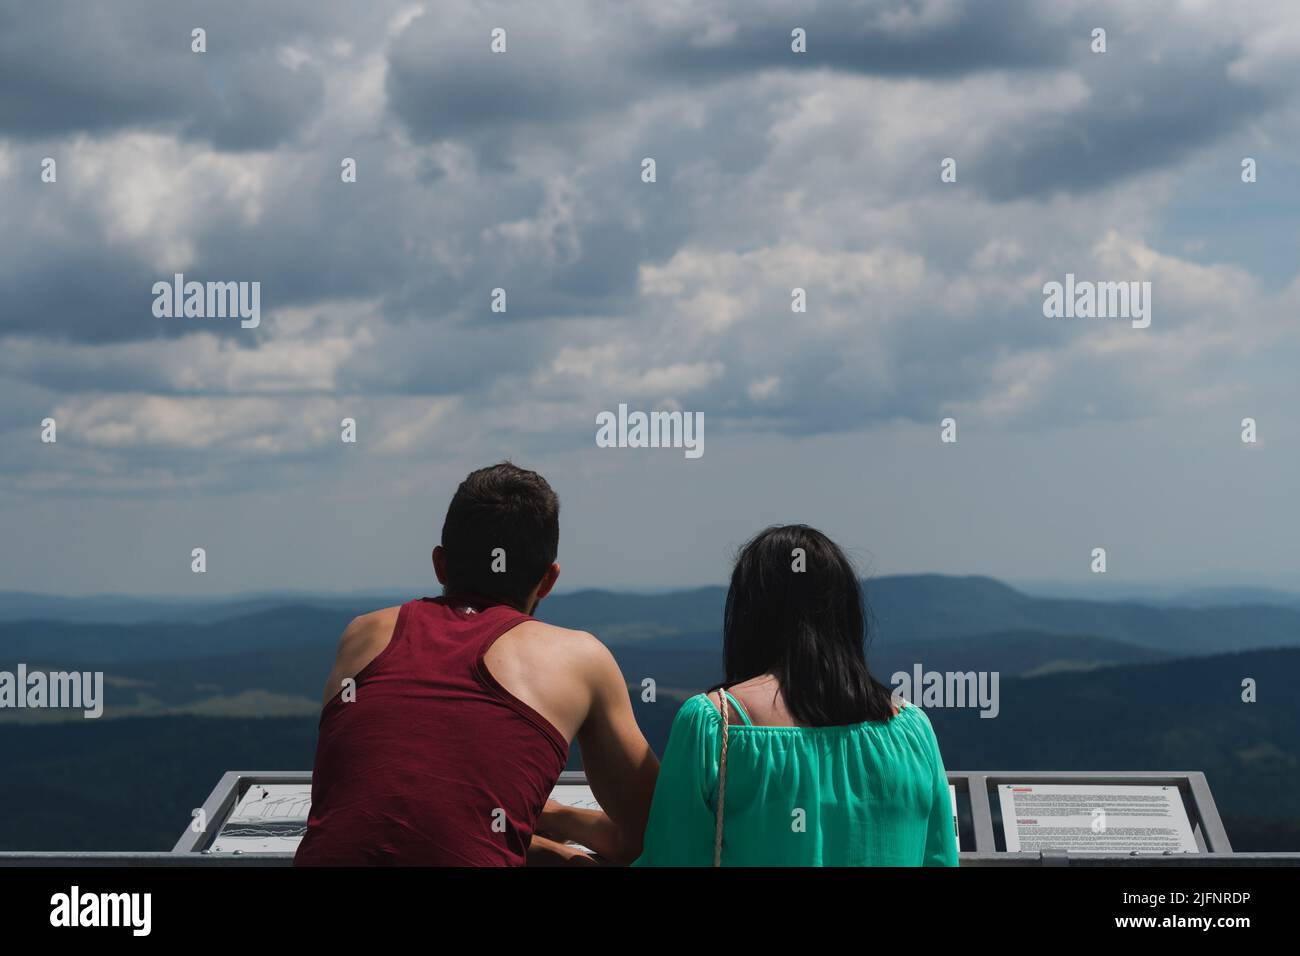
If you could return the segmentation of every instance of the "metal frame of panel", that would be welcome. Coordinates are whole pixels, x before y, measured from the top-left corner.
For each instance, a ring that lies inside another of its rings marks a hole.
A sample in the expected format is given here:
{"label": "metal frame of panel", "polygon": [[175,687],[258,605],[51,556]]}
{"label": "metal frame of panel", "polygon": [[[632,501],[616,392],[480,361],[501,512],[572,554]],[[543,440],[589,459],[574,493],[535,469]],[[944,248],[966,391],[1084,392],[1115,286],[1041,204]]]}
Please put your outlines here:
{"label": "metal frame of panel", "polygon": [[[198,833],[188,826],[173,848],[172,853],[192,853],[206,851],[242,795],[254,784],[311,784],[312,771],[256,772],[227,771],[220,779],[201,807],[208,825]],[[238,856],[252,856],[291,860],[291,854],[242,854]]]}
{"label": "metal frame of panel", "polygon": [[[974,851],[960,853],[962,865],[1052,865],[1143,864],[1188,861],[1212,864],[1222,857],[1237,857],[1232,848],[1203,772],[1099,771],[1026,771],[968,772],[948,772],[949,783],[963,781],[970,803],[976,843]],[[1192,854],[1135,853],[1130,854],[1010,852],[997,850],[992,815],[992,795],[999,785],[1067,784],[1105,786],[1119,785],[1176,786],[1180,792],[1200,853]],[[1291,857],[1300,864],[1300,854],[1276,854],[1280,863]]]}

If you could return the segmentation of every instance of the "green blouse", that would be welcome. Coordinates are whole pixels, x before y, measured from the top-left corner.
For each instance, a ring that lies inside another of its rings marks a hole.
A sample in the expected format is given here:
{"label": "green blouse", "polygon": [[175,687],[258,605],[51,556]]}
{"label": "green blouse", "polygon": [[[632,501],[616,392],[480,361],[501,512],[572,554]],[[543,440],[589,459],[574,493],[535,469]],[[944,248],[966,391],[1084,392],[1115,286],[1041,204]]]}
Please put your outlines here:
{"label": "green blouse", "polygon": [[[946,775],[932,726],[921,708],[907,704],[889,721],[817,728],[756,726],[729,694],[744,724],[730,726],[722,863],[731,866],[956,866],[958,858]],[[704,694],[687,699],[675,717],[656,786],[639,866],[711,866],[713,861],[721,715]]]}

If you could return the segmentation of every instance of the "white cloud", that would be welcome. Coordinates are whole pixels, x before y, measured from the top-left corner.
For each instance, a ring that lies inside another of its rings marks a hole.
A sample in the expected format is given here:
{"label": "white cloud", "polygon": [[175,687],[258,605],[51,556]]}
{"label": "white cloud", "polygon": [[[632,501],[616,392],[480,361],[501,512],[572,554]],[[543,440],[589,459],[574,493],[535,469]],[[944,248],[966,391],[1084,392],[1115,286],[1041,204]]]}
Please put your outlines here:
{"label": "white cloud", "polygon": [[261,225],[265,185],[275,158],[265,153],[226,154],[157,133],[126,132],[102,138],[78,137],[70,142],[63,156],[61,181],[71,189],[78,203],[96,211],[103,242],[133,248],[160,273],[185,270],[196,266],[197,240],[202,233],[227,223],[242,229],[254,229]]}

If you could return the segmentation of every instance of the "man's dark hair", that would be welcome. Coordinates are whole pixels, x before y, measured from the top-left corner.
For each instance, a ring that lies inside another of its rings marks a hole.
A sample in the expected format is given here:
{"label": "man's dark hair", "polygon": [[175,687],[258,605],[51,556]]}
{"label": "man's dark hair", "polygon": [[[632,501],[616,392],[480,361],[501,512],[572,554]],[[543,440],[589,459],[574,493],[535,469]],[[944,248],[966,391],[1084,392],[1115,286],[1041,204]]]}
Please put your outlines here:
{"label": "man's dark hair", "polygon": [[[445,553],[445,588],[448,593],[469,593],[502,599],[522,611],[531,593],[557,558],[559,530],[559,498],[541,475],[506,462],[475,470],[460,484],[448,508],[440,539]],[[494,558],[495,549],[502,549],[505,571],[492,570],[503,562]]]}

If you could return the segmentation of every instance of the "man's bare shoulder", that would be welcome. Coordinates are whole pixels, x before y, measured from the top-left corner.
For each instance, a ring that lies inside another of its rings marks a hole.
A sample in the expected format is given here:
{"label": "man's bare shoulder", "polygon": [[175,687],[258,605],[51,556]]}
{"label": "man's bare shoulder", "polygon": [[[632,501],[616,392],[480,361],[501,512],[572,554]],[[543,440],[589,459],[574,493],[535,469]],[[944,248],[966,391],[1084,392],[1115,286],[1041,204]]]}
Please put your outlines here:
{"label": "man's bare shoulder", "polygon": [[359,633],[373,630],[384,627],[392,628],[395,624],[402,606],[391,606],[362,614],[352,619],[345,633],[355,632]]}
{"label": "man's bare shoulder", "polygon": [[390,640],[395,627],[401,606],[392,606],[363,614],[353,618],[345,630],[340,640],[340,650],[359,650],[381,642],[385,645]]}
{"label": "man's bare shoulder", "polygon": [[522,623],[511,629],[503,639],[507,639],[511,648],[525,655],[553,659],[561,658],[570,666],[581,663],[595,664],[609,655],[609,651],[599,639],[589,632],[561,627],[534,619]]}
{"label": "man's bare shoulder", "polygon": [[383,608],[360,615],[353,619],[352,624],[364,627],[371,627],[383,624],[394,624],[401,609],[400,605]]}
{"label": "man's bare shoulder", "polygon": [[562,627],[539,620],[533,619],[523,622],[511,630],[509,635],[550,642],[561,646],[593,650],[604,646],[593,634],[580,630]]}

